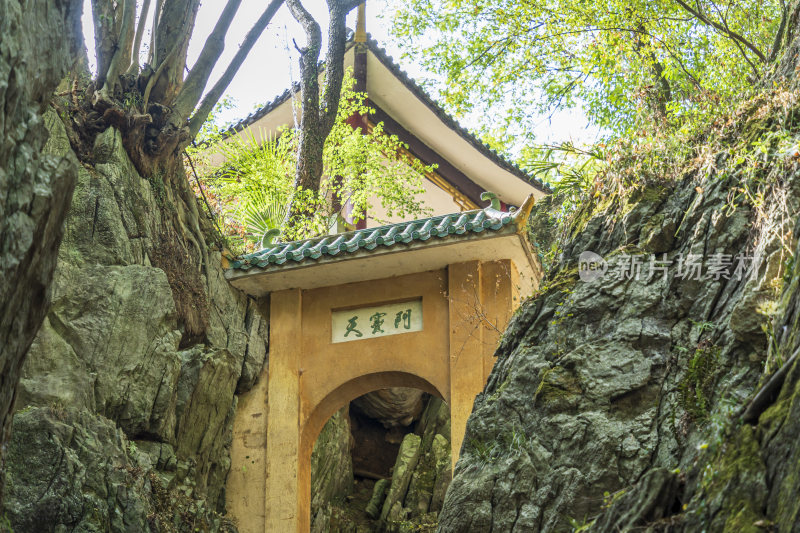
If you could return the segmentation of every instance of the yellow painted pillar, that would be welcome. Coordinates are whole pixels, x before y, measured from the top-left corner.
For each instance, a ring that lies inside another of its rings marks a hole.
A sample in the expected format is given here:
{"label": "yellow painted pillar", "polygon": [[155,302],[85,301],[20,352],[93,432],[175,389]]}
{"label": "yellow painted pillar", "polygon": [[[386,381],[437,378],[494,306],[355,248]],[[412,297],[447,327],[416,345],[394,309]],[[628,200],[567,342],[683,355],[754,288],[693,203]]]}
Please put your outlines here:
{"label": "yellow painted pillar", "polygon": [[449,265],[448,270],[450,364],[450,397],[452,462],[454,466],[458,458],[464,437],[467,420],[472,410],[475,397],[483,388],[483,327],[481,321],[482,306],[480,299],[482,294],[480,264],[476,261]]}
{"label": "yellow painted pillar", "polygon": [[481,297],[482,309],[483,343],[483,385],[484,387],[495,362],[494,354],[499,344],[500,339],[508,324],[512,314],[518,304],[519,295],[519,277],[516,267],[509,259],[481,263],[482,293]]}
{"label": "yellow painted pillar", "polygon": [[301,313],[302,293],[298,288],[271,293],[270,346],[269,357],[267,441],[266,482],[266,520],[265,533],[301,533],[301,522],[307,522],[309,518],[302,516],[303,504],[308,498],[298,483],[298,468],[309,468],[309,464],[300,464],[300,402],[299,363],[302,335],[302,318]]}
{"label": "yellow painted pillar", "polygon": [[267,417],[267,394],[268,372],[265,365],[254,388],[239,397],[234,422],[231,450],[231,467],[226,484],[226,506],[228,514],[236,519],[238,531],[242,533],[263,533],[265,529],[265,496],[266,492],[265,481],[266,459]]}

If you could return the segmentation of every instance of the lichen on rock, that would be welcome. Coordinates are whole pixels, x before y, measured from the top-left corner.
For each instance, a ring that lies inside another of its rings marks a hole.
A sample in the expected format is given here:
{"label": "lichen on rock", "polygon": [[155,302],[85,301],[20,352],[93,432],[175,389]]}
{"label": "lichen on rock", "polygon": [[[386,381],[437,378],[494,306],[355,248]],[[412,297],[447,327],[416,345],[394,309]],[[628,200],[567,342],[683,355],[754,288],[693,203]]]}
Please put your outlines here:
{"label": "lichen on rock", "polygon": [[[558,254],[539,291],[522,305],[513,318],[497,351],[497,362],[469,420],[462,452],[440,516],[439,531],[456,532],[593,530],[742,531],[774,526],[790,532],[798,520],[796,469],[796,424],[789,422],[791,372],[778,402],[764,413],[756,430],[742,425],[739,416],[768,373],[788,359],[797,343],[797,283],[786,277],[786,262],[796,244],[799,189],[797,162],[775,150],[748,177],[729,154],[746,152],[766,132],[763,120],[798,134],[792,117],[798,108],[796,97],[776,89],[774,95],[745,104],[732,121],[710,133],[677,174],[679,180],[621,185],[623,178],[610,174],[595,196],[578,207],[557,245]],[[707,268],[712,257],[755,257],[744,274],[695,278],[679,274],[679,262],[692,254]],[[581,281],[576,273],[581,252],[597,253],[607,262],[607,274],[596,281]],[[671,261],[670,269],[638,277],[621,275],[636,255]],[[732,192],[746,186],[780,198],[760,206],[733,200]]]}
{"label": "lichen on rock", "polygon": [[[202,342],[187,342],[168,276],[151,258],[161,222],[159,192],[132,167],[117,131],[110,128],[95,138],[93,165],[81,167],[53,282],[53,305],[31,348],[22,373],[10,451],[6,512],[15,531],[196,531],[234,531],[236,527],[224,518],[224,485],[230,465],[229,452],[236,395],[252,386],[266,359],[266,322],[255,303],[230,287],[223,277],[219,250],[210,250],[202,277],[210,307],[207,331]],[[49,149],[68,153],[71,148],[58,118],[50,111],[47,121],[51,131]]]}

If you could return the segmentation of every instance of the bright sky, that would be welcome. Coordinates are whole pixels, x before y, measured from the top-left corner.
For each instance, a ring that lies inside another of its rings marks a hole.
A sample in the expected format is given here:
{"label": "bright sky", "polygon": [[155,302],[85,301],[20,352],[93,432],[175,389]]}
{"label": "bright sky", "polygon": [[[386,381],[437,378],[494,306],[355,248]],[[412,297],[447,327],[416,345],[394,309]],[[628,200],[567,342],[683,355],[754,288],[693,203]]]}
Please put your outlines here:
{"label": "bright sky", "polygon": [[[286,7],[282,6],[253,49],[225,93],[234,100],[236,107],[223,113],[221,117],[222,122],[238,120],[283,92],[299,76],[298,55],[294,48],[293,39],[301,46],[305,43],[305,35]],[[541,142],[558,142],[572,140],[577,143],[591,141],[597,131],[593,128],[587,129],[587,120],[580,110],[556,114],[551,120],[543,118],[537,130],[537,140]],[[412,78],[436,77],[430,73],[423,72],[420,66],[402,58],[402,52],[392,40],[389,33],[389,22],[378,15],[389,10],[388,6],[398,0],[368,0],[367,5],[367,29]],[[243,0],[227,36],[225,50],[212,74],[209,86],[213,84],[230,62],[244,36],[265,8],[268,0]],[[225,0],[206,0],[201,5],[189,51],[188,64],[192,66],[225,5]],[[324,0],[306,0],[304,4],[320,23],[325,35],[327,24],[327,12]],[[87,44],[93,45],[94,41],[91,14],[90,0],[84,0],[84,32]],[[356,9],[348,17],[347,26],[355,28]],[[149,42],[149,28],[145,34],[144,42]],[[463,120],[463,125],[470,127],[469,121]],[[90,50],[90,63],[93,55]]]}

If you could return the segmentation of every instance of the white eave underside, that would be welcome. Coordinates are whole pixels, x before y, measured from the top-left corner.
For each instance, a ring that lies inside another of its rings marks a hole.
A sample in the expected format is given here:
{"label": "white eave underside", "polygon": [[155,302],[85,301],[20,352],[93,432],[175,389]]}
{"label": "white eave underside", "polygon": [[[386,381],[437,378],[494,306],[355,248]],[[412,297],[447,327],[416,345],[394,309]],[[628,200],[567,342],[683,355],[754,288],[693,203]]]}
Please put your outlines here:
{"label": "white eave underside", "polygon": [[531,193],[538,200],[545,196],[543,192],[520,178],[487,157],[444,122],[400,80],[369,50],[367,62],[367,92],[371,100],[407,130],[449,162],[484,190],[495,192],[503,202],[519,206]]}

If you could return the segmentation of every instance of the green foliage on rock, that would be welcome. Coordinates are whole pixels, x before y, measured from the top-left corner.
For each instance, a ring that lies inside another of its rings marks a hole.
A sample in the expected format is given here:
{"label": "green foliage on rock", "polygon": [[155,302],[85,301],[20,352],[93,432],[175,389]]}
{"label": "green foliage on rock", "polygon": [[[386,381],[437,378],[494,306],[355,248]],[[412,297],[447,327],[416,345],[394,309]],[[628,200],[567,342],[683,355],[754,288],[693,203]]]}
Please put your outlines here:
{"label": "green foliage on rock", "polygon": [[686,410],[695,421],[702,422],[708,415],[709,399],[716,376],[715,372],[719,363],[720,348],[715,346],[705,343],[698,346],[686,364],[686,376],[680,384],[679,389],[681,394],[683,405]]}

